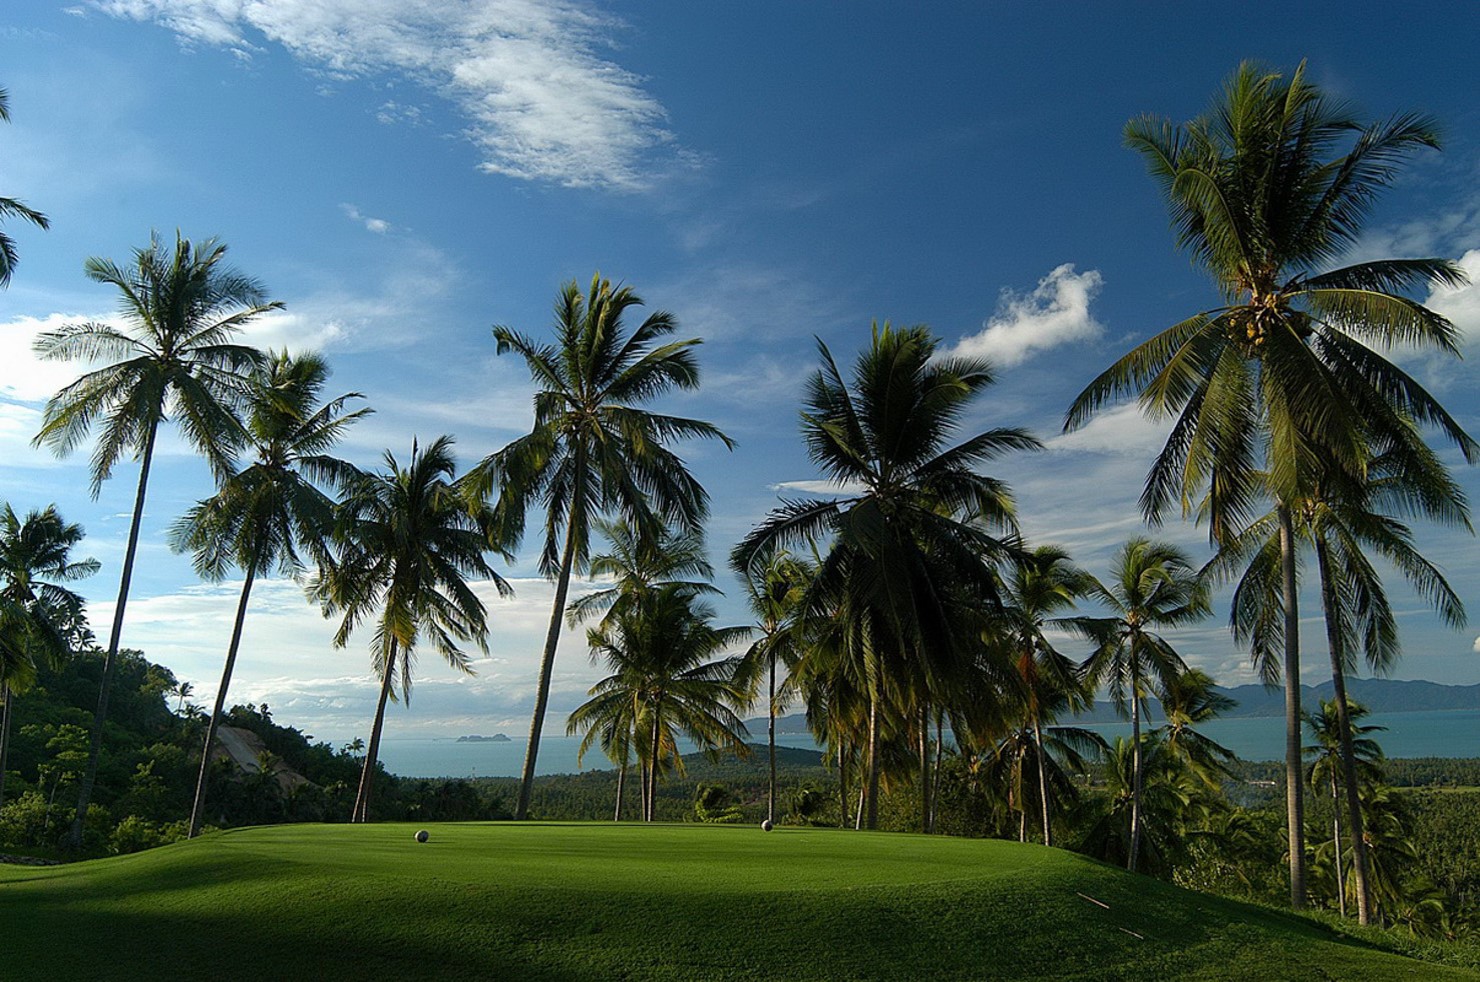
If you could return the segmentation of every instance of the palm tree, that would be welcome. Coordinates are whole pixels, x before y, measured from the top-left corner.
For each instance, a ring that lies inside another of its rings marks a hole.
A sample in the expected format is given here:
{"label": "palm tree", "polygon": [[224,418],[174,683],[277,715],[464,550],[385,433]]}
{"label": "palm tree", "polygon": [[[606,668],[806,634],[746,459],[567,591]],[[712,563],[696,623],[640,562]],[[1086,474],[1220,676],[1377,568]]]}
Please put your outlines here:
{"label": "palm tree", "polygon": [[1203,671],[1190,668],[1167,679],[1157,694],[1166,721],[1159,729],[1164,751],[1181,759],[1191,773],[1202,780],[1210,792],[1219,791],[1222,779],[1230,776],[1229,767],[1237,757],[1232,751],[1198,731],[1197,727],[1230,711],[1237,705],[1236,700],[1216,691],[1213,679]]}
{"label": "palm tree", "polygon": [[468,656],[457,643],[470,641],[486,653],[486,609],[467,581],[473,576],[491,581],[502,597],[513,595],[510,587],[485,561],[490,539],[487,512],[470,512],[452,481],[455,466],[451,437],[442,436],[423,449],[414,441],[409,463],[403,468],[388,450],[385,455],[386,473],[361,476],[346,486],[335,537],[338,555],[328,563],[311,589],[328,614],[343,615],[333,643],[343,648],[357,625],[369,615],[377,618],[371,644],[372,664],[382,683],[352,819],[367,822],[385,710],[399,674],[401,699],[409,700],[416,647],[425,638],[455,668],[472,674]]}
{"label": "palm tree", "polygon": [[68,842],[80,846],[82,818],[86,813],[96,774],[111,683],[119,646],[157,432],[161,423],[172,418],[207,459],[218,480],[229,476],[233,452],[243,429],[233,410],[247,395],[247,373],[262,361],[259,351],[232,342],[244,323],[282,304],[267,301],[261,284],[223,263],[227,248],[213,238],[195,245],[178,235],[172,251],[154,235],[147,248],[136,250],[131,267],[93,256],[83,266],[88,278],[117,288],[124,328],[95,322],[68,325],[37,337],[35,351],[46,360],[110,361],[60,390],[45,406],[43,425],[33,444],[47,444],[61,457],[75,450],[96,427],[100,433],[90,464],[91,490],[95,499],[119,458],[128,453],[141,460],[138,483],[91,739],[88,762],[79,785],[79,803]]}
{"label": "palm tree", "polygon": [[1179,653],[1153,629],[1178,627],[1201,620],[1210,613],[1207,586],[1180,548],[1137,537],[1124,544],[1115,557],[1110,584],[1099,584],[1093,592],[1112,613],[1109,618],[1076,618],[1072,624],[1097,645],[1082,667],[1086,682],[1094,690],[1106,684],[1119,711],[1132,722],[1131,755],[1130,826],[1127,868],[1136,871],[1141,840],[1144,769],[1140,708],[1155,689],[1168,690],[1187,669]]}
{"label": "palm tree", "polygon": [[7,502],[0,512],[0,805],[3,801],[13,699],[32,685],[39,659],[55,664],[68,657],[79,643],[91,636],[86,627],[83,598],[61,584],[94,574],[100,566],[95,559],[71,560],[70,551],[84,538],[82,527],[64,521],[53,506],[28,513],[22,521]]}
{"label": "palm tree", "polygon": [[1043,724],[1053,716],[1045,711],[1050,704],[1058,704],[1070,711],[1087,706],[1091,697],[1084,692],[1072,661],[1055,648],[1045,632],[1054,624],[1053,615],[1073,607],[1076,600],[1094,591],[1094,579],[1072,563],[1067,551],[1055,546],[1042,546],[1015,559],[1003,588],[1004,610],[990,632],[1011,651],[1023,720],[1032,734],[1034,759],[1036,764],[1044,844],[1052,846],[1047,762],[1043,744]]}
{"label": "palm tree", "polygon": [[758,671],[763,664],[767,672],[768,762],[767,823],[776,823],[776,756],[775,723],[778,710],[777,666],[778,662],[790,673],[802,657],[809,627],[802,604],[810,580],[815,574],[815,567],[783,551],[771,556],[765,566],[753,571],[742,568],[738,570],[744,582],[748,605],[757,622],[756,629],[758,636],[743,656],[749,670]]}
{"label": "palm tree", "polygon": [[[1451,627],[1464,625],[1465,608],[1439,569],[1416,552],[1409,528],[1383,511],[1420,514],[1470,530],[1466,498],[1442,465],[1422,445],[1392,449],[1371,461],[1365,482],[1351,483],[1337,468],[1326,468],[1319,482],[1292,508],[1299,545],[1309,545],[1315,552],[1332,674],[1334,711],[1342,728],[1347,705],[1345,677],[1355,671],[1359,652],[1373,672],[1390,673],[1401,653],[1397,625],[1381,577],[1366,555],[1375,552],[1399,570],[1417,594],[1430,602]],[[1212,565],[1223,570],[1246,566],[1234,594],[1233,627],[1236,639],[1250,643],[1256,663],[1266,678],[1277,678],[1276,656],[1283,638],[1284,623],[1278,616],[1279,546],[1277,516],[1264,515],[1226,545]],[[1359,764],[1349,740],[1342,766],[1348,767],[1346,808],[1352,842],[1354,882],[1360,924],[1370,923],[1371,908],[1361,801],[1357,793]]]}
{"label": "palm tree", "polygon": [[610,624],[587,632],[592,654],[603,658],[615,672],[591,688],[591,699],[571,713],[568,724],[569,733],[631,726],[632,739],[645,772],[644,821],[654,821],[659,773],[670,766],[683,770],[676,740],[681,733],[700,747],[746,753],[746,727],[735,710],[747,703],[749,696],[738,656],[718,657],[750,635],[747,627],[714,627],[714,611],[683,584],[669,584],[646,591],[616,612]]}
{"label": "palm tree", "polygon": [[533,431],[482,461],[468,477],[467,492],[480,500],[497,490],[496,512],[504,539],[517,546],[529,507],[536,499],[545,506],[545,540],[540,561],[541,574],[556,581],[555,597],[545,642],[515,818],[526,819],[556,649],[572,573],[588,566],[590,523],[600,515],[617,515],[643,538],[658,539],[663,528],[698,531],[707,513],[708,496],[667,443],[688,438],[720,439],[728,448],[734,444],[710,423],[651,412],[638,407],[672,388],[695,389],[700,375],[692,349],[700,340],[664,341],[678,326],[668,312],[654,311],[628,336],[621,321],[625,311],[643,303],[629,287],[614,286],[596,274],[585,297],[574,280],[563,286],[555,307],[555,343],[544,344],[502,325],[494,329],[498,353],[517,352],[524,360],[537,387]]}
{"label": "palm tree", "polygon": [[[19,218],[30,222],[43,230],[49,228],[49,221],[46,216],[24,205],[18,200],[7,197],[0,197],[0,218]],[[18,259],[14,241],[4,232],[0,230],[0,288],[8,286]],[[10,118],[7,90],[0,88],[0,121],[8,122]]]}
{"label": "palm tree", "polygon": [[[1341,790],[1343,783],[1350,781],[1346,766],[1349,758],[1353,765],[1352,772],[1359,784],[1350,789],[1360,797],[1362,790],[1381,782],[1381,746],[1367,734],[1383,731],[1385,727],[1360,723],[1368,714],[1367,707],[1349,700],[1342,708],[1333,700],[1321,700],[1319,714],[1306,713],[1305,722],[1315,742],[1305,747],[1305,752],[1313,757],[1306,776],[1313,790],[1323,785],[1329,787],[1332,806],[1332,844],[1336,891],[1341,915],[1346,917],[1346,885],[1343,881],[1343,856],[1341,840]],[[1361,880],[1356,883],[1360,914],[1367,914],[1365,854],[1361,865],[1357,865],[1355,847],[1353,851],[1354,868],[1361,871]],[[1354,846],[1363,833],[1359,823],[1348,831]]]}
{"label": "palm tree", "polygon": [[702,532],[661,529],[656,538],[646,538],[630,525],[599,518],[593,523],[610,544],[609,551],[592,557],[587,567],[590,578],[610,578],[614,584],[610,587],[589,593],[570,603],[567,609],[567,620],[572,627],[600,611],[608,611],[601,624],[608,624],[623,606],[636,602],[638,596],[660,585],[683,584],[696,596],[720,593],[709,581],[713,575],[713,567],[708,561]]}
{"label": "palm tree", "polygon": [[915,702],[927,716],[926,703],[968,705],[970,700],[950,698],[951,688],[966,685],[976,666],[983,609],[996,602],[996,583],[990,563],[1010,555],[1015,547],[993,532],[1014,533],[1012,498],[1004,482],[977,473],[974,468],[1007,452],[1040,448],[1040,442],[1015,427],[986,430],[950,447],[947,443],[973,399],[995,380],[989,363],[978,358],[936,357],[937,341],[924,325],[900,329],[874,324],[871,345],[860,355],[850,380],[844,377],[827,346],[818,341],[823,367],[810,379],[801,424],[811,460],[842,493],[828,500],[786,500],[741,542],[731,559],[737,570],[761,569],[774,552],[812,542],[830,542],[804,603],[811,611],[837,619],[842,627],[839,649],[854,661],[869,702],[866,826],[876,826],[881,702],[911,687],[923,696]]}
{"label": "palm tree", "polygon": [[206,787],[218,721],[223,713],[255,576],[269,574],[275,566],[282,575],[297,576],[306,567],[297,549],[304,547],[315,561],[322,561],[333,526],[334,502],[316,485],[326,483],[343,487],[359,472],[327,454],[350,424],[371,412],[367,408],[346,412],[345,404],[360,393],[348,393],[321,405],[317,404],[329,370],[320,356],[308,353],[295,358],[285,352],[269,354],[265,363],[253,372],[244,420],[254,463],[226,480],[216,495],[191,509],[170,531],[172,549],[195,552],[195,571],[210,582],[219,582],[233,565],[245,574],[223,672],[207,727],[188,834],[197,835],[203,815]]}
{"label": "palm tree", "polygon": [[1312,461],[1324,457],[1359,481],[1373,452],[1411,419],[1438,427],[1472,461],[1480,448],[1424,388],[1375,349],[1400,343],[1457,355],[1457,332],[1451,323],[1405,294],[1429,283],[1461,285],[1463,271],[1444,259],[1384,260],[1322,270],[1357,240],[1366,211],[1409,153],[1438,144],[1431,120],[1410,113],[1366,125],[1306,81],[1303,63],[1290,79],[1245,62],[1207,114],[1181,127],[1148,115],[1126,125],[1126,142],[1145,157],[1168,202],[1178,241],[1212,277],[1226,302],[1179,322],[1132,350],[1089,384],[1069,408],[1064,428],[1077,429],[1110,399],[1136,394],[1149,417],[1176,421],[1148,476],[1141,501],[1147,519],[1158,520],[1176,501],[1186,516],[1199,504],[1215,542],[1223,542],[1248,522],[1266,491],[1274,500],[1280,529],[1284,636],[1287,814],[1292,906],[1304,904],[1303,800],[1301,794],[1298,620],[1293,508],[1312,482]]}

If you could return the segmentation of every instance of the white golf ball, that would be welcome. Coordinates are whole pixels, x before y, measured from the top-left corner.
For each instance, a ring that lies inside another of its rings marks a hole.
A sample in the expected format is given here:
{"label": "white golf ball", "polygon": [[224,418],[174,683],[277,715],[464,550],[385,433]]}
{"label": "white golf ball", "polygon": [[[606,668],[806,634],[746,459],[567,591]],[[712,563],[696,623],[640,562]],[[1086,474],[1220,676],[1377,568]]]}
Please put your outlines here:
{"label": "white golf ball", "polygon": [[426,843],[429,839],[429,832],[423,829],[416,832],[415,835],[415,840],[419,843]]}

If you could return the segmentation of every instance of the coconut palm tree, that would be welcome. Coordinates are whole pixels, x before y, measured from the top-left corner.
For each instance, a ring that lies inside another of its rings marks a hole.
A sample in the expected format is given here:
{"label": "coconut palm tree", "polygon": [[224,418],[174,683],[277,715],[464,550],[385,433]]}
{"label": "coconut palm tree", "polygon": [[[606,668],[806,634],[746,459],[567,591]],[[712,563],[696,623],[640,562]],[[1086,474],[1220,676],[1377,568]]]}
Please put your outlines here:
{"label": "coconut palm tree", "polygon": [[[30,222],[43,230],[49,228],[49,221],[45,215],[26,206],[16,199],[0,196],[0,219],[19,218]],[[18,259],[14,242],[10,236],[0,230],[0,288],[8,286]],[[9,98],[7,90],[0,88],[0,121],[8,122],[10,118],[9,111]]]}
{"label": "coconut palm tree", "polygon": [[541,574],[556,581],[555,597],[542,657],[529,740],[514,816],[526,818],[553,666],[572,573],[587,568],[591,522],[602,515],[615,515],[647,539],[658,539],[665,528],[696,532],[707,514],[708,495],[667,444],[688,438],[717,439],[732,448],[732,442],[710,423],[647,411],[641,405],[673,388],[696,389],[700,377],[693,349],[700,340],[665,341],[678,327],[668,312],[655,311],[628,335],[621,320],[626,311],[643,303],[630,288],[611,284],[597,273],[584,297],[574,280],[563,286],[555,307],[555,343],[544,344],[502,325],[493,329],[499,353],[515,352],[523,358],[536,385],[534,430],[484,460],[468,475],[468,494],[481,500],[496,491],[500,537],[517,546],[530,505],[538,500],[545,509],[545,539],[540,561]]}
{"label": "coconut palm tree", "polygon": [[1057,546],[1043,546],[1014,558],[1003,586],[1003,610],[988,631],[995,641],[1006,646],[1011,652],[1023,722],[1032,735],[1045,846],[1052,844],[1047,762],[1043,746],[1043,723],[1052,717],[1044,712],[1049,704],[1061,704],[1061,708],[1070,711],[1086,707],[1093,697],[1084,691],[1074,663],[1054,647],[1046,632],[1054,626],[1054,615],[1074,607],[1076,600],[1092,593],[1096,584],[1089,574],[1073,564],[1067,552]]}
{"label": "coconut palm tree", "polygon": [[1197,727],[1230,711],[1237,705],[1236,700],[1216,691],[1213,679],[1203,671],[1190,668],[1167,679],[1156,694],[1166,721],[1158,729],[1165,752],[1180,758],[1191,773],[1202,780],[1209,791],[1219,791],[1222,780],[1230,775],[1229,767],[1237,758],[1232,751],[1198,731]]}
{"label": "coconut palm tree", "polygon": [[702,532],[662,529],[656,538],[645,538],[632,526],[606,519],[598,519],[593,523],[609,544],[609,551],[592,557],[587,568],[591,579],[610,578],[613,586],[585,594],[567,606],[567,619],[571,627],[601,611],[607,611],[602,625],[608,624],[624,605],[635,603],[638,596],[660,585],[683,584],[696,596],[720,593],[709,581],[713,575],[713,567],[708,561]]}
{"label": "coconut palm tree", "polygon": [[[1292,510],[1298,545],[1315,553],[1334,690],[1334,709],[1340,726],[1347,707],[1345,677],[1355,671],[1359,654],[1374,673],[1390,673],[1401,653],[1397,624],[1381,576],[1367,556],[1375,552],[1397,568],[1418,595],[1430,602],[1452,628],[1464,625],[1464,606],[1439,569],[1416,551],[1409,528],[1386,513],[1418,514],[1470,530],[1466,496],[1435,457],[1421,446],[1395,448],[1372,460],[1365,482],[1351,482],[1338,468],[1328,468]],[[1257,666],[1268,680],[1278,677],[1278,655],[1285,625],[1279,614],[1280,547],[1277,516],[1268,513],[1226,544],[1210,567],[1225,571],[1245,567],[1234,594],[1232,625],[1236,640],[1249,643]],[[1344,780],[1359,922],[1370,923],[1371,913],[1361,801],[1357,793],[1359,762],[1350,746],[1343,762],[1351,769]]]}
{"label": "coconut palm tree", "polygon": [[243,325],[281,304],[267,300],[262,285],[224,263],[226,247],[213,238],[194,245],[178,235],[172,250],[153,235],[148,247],[136,250],[129,266],[93,256],[83,266],[88,278],[118,289],[123,326],[94,322],[72,324],[38,336],[34,347],[41,359],[107,362],[60,390],[45,406],[43,425],[35,440],[63,457],[81,445],[96,428],[99,437],[90,464],[91,490],[95,498],[119,459],[127,453],[140,459],[139,477],[92,733],[88,762],[79,784],[78,808],[68,842],[77,847],[95,779],[110,688],[119,647],[157,433],[161,423],[172,419],[205,457],[219,480],[230,475],[233,454],[244,433],[234,410],[246,397],[248,373],[262,361],[257,349],[233,343]]}
{"label": "coconut palm tree", "polygon": [[1140,708],[1157,689],[1166,690],[1188,669],[1178,652],[1154,629],[1179,627],[1201,620],[1210,614],[1207,585],[1180,548],[1139,537],[1125,543],[1115,557],[1109,584],[1099,583],[1093,592],[1112,613],[1108,618],[1073,618],[1072,625],[1097,645],[1082,667],[1086,683],[1094,690],[1106,685],[1117,707],[1132,722],[1129,846],[1127,852],[1127,868],[1136,871],[1141,840],[1144,767]]}
{"label": "coconut palm tree", "polygon": [[359,472],[328,454],[350,424],[370,413],[370,409],[346,410],[347,401],[363,397],[351,392],[322,404],[318,403],[329,372],[325,361],[315,353],[292,357],[286,351],[272,354],[252,374],[244,419],[253,464],[227,478],[216,495],[194,507],[170,529],[171,546],[178,552],[193,551],[195,571],[208,581],[219,582],[233,566],[243,571],[244,579],[220,684],[207,726],[189,827],[191,838],[199,831],[217,725],[224,710],[254,579],[277,569],[282,576],[298,576],[306,567],[298,549],[303,548],[316,563],[324,560],[334,521],[334,502],[318,485],[345,486]]}
{"label": "coconut palm tree", "polygon": [[741,672],[741,657],[722,655],[749,637],[749,627],[714,627],[714,610],[682,583],[656,586],[615,611],[611,623],[587,632],[593,656],[602,658],[614,671],[590,689],[591,699],[571,713],[568,725],[570,732],[630,728],[645,773],[644,820],[654,821],[658,775],[669,765],[683,771],[676,740],[681,733],[700,747],[746,753],[747,729],[735,710],[748,702],[749,693]]}
{"label": "coconut palm tree", "polygon": [[386,704],[394,695],[398,675],[401,700],[409,700],[416,649],[424,639],[455,668],[472,674],[468,656],[457,642],[470,642],[486,653],[486,609],[469,582],[470,578],[489,580],[503,597],[513,592],[485,559],[490,540],[487,511],[471,512],[452,480],[455,467],[451,437],[441,436],[423,449],[415,442],[405,467],[387,450],[384,473],[361,476],[345,486],[334,541],[337,554],[326,565],[311,588],[327,615],[342,617],[334,638],[335,647],[344,647],[356,627],[369,616],[377,618],[371,642],[372,664],[382,684],[351,821],[367,822]]}
{"label": "coconut palm tree", "polygon": [[1148,115],[1126,125],[1126,143],[1145,157],[1167,200],[1179,244],[1211,275],[1225,302],[1181,321],[1135,348],[1089,384],[1068,410],[1064,428],[1074,430],[1112,399],[1135,394],[1149,417],[1175,420],[1167,442],[1151,468],[1142,496],[1143,512],[1153,521],[1179,503],[1185,516],[1200,508],[1215,542],[1222,542],[1253,518],[1266,491],[1275,501],[1281,538],[1286,744],[1287,821],[1292,906],[1305,903],[1294,504],[1310,488],[1313,461],[1323,457],[1360,481],[1377,444],[1413,420],[1436,427],[1472,461],[1480,448],[1424,388],[1376,349],[1402,344],[1457,355],[1457,333],[1452,323],[1406,295],[1429,284],[1461,285],[1465,277],[1454,263],[1441,259],[1380,260],[1330,270],[1326,266],[1357,242],[1367,210],[1409,154],[1438,144],[1432,121],[1410,113],[1366,124],[1307,81],[1303,64],[1288,78],[1247,62],[1234,73],[1208,113],[1182,126]]}
{"label": "coconut palm tree", "polygon": [[[1329,788],[1332,806],[1332,846],[1336,891],[1341,915],[1346,916],[1346,885],[1343,881],[1343,852],[1341,840],[1342,784],[1349,780],[1346,764],[1348,748],[1353,765],[1352,772],[1360,783],[1355,789],[1359,802],[1362,791],[1381,782],[1381,763],[1383,755],[1379,745],[1369,734],[1384,731],[1385,727],[1373,724],[1362,725],[1369,711],[1359,703],[1348,701],[1341,712],[1334,700],[1320,700],[1320,713],[1307,713],[1305,722],[1315,742],[1305,747],[1306,754],[1312,757],[1306,776],[1313,790],[1324,786]],[[1366,893],[1365,861],[1360,867],[1363,879],[1356,885],[1359,898]],[[1363,834],[1359,824],[1348,831],[1353,844]],[[1358,910],[1365,910],[1367,903],[1364,897]]]}
{"label": "coconut palm tree", "polygon": [[55,664],[67,658],[79,643],[90,637],[86,624],[83,598],[62,584],[97,573],[100,564],[92,558],[74,561],[70,554],[84,536],[81,526],[65,522],[52,505],[19,518],[7,502],[0,511],[0,805],[3,801],[13,700],[33,683],[38,660]]}
{"label": "coconut palm tree", "polygon": [[737,570],[759,570],[775,552],[813,542],[829,542],[804,605],[843,624],[839,649],[857,664],[870,707],[866,826],[876,825],[880,703],[912,687],[921,695],[915,705],[970,705],[970,699],[953,700],[949,692],[973,678],[984,609],[996,602],[996,582],[991,563],[1012,555],[1015,532],[1011,494],[1003,482],[977,473],[975,468],[1009,451],[1039,449],[1040,442],[1015,427],[986,430],[952,446],[948,444],[970,404],[995,378],[985,359],[936,356],[937,341],[925,326],[896,329],[887,323],[873,327],[871,344],[859,357],[851,377],[846,379],[825,344],[818,342],[823,367],[809,380],[801,425],[811,460],[840,493],[831,499],[786,500],[740,543],[732,558]]}
{"label": "coconut palm tree", "polygon": [[758,672],[763,666],[767,675],[768,761],[767,823],[776,823],[776,755],[775,724],[779,706],[777,679],[778,662],[787,672],[787,680],[803,655],[809,626],[802,603],[816,568],[783,551],[772,555],[765,565],[757,570],[738,569],[745,586],[747,603],[757,622],[755,629],[758,636],[743,656],[749,672]]}

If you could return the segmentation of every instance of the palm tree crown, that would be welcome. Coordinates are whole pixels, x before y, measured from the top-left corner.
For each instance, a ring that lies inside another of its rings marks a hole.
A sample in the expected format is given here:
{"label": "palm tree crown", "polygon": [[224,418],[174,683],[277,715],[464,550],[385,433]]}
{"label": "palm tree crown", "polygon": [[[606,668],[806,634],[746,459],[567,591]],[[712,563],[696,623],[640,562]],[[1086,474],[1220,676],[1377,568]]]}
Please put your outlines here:
{"label": "palm tree crown", "polygon": [[[26,206],[17,199],[0,196],[0,219],[17,217],[44,229],[49,228],[49,221],[45,215]],[[8,286],[19,257],[13,239],[0,230],[0,287]],[[9,99],[7,90],[0,88],[0,121],[8,122],[10,118],[9,111]]]}
{"label": "palm tree crown", "polygon": [[667,443],[688,438],[718,439],[731,448],[731,440],[710,423],[652,412],[638,407],[673,388],[696,389],[700,372],[692,350],[700,340],[667,341],[677,324],[668,312],[655,311],[628,335],[621,321],[625,312],[643,302],[629,287],[614,286],[597,273],[584,297],[574,280],[564,286],[555,305],[555,343],[544,344],[502,325],[494,329],[498,353],[517,352],[524,360],[537,387],[534,429],[478,464],[465,482],[470,494],[481,500],[497,489],[497,539],[516,546],[523,532],[527,511],[536,500],[545,508],[545,540],[540,561],[542,574],[556,580],[556,594],[543,654],[516,818],[526,818],[556,647],[571,574],[588,566],[590,525],[597,516],[616,514],[644,540],[657,542],[668,528],[697,532],[708,510],[708,495]]}

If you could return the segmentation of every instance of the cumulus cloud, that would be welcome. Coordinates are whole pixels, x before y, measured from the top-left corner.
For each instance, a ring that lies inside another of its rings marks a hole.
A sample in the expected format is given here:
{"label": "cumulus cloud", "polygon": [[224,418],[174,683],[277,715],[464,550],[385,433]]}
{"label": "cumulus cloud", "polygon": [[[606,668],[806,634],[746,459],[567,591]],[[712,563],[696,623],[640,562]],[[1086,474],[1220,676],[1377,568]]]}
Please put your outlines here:
{"label": "cumulus cloud", "polygon": [[1472,649],[1475,653],[1480,654],[1480,636],[1477,636],[1472,646]]}
{"label": "cumulus cloud", "polygon": [[1456,287],[1437,286],[1431,290],[1425,302],[1426,306],[1451,320],[1470,344],[1480,339],[1480,249],[1474,249],[1465,253],[1457,262],[1469,277],[1469,284]]}
{"label": "cumulus cloud", "polygon": [[[255,0],[249,3],[214,0],[94,0],[93,7],[113,16],[157,23],[175,32],[184,42],[226,47],[247,58],[265,42],[279,44],[306,65],[333,78],[346,80],[390,73],[427,86],[449,99],[468,122],[467,135],[483,152],[482,170],[567,186],[635,190],[646,188],[665,155],[677,159],[663,106],[643,89],[643,79],[603,56],[621,21],[572,0],[461,0],[457,2],[408,4],[401,0]],[[387,103],[379,112],[392,121],[407,118],[404,105]]]}
{"label": "cumulus cloud", "polygon": [[1074,265],[1066,263],[1057,267],[1041,280],[1033,291],[1023,294],[1005,288],[1000,296],[997,311],[985,324],[982,332],[962,339],[949,353],[956,356],[985,357],[1000,366],[1016,366],[1038,352],[1068,343],[1096,338],[1103,334],[1103,327],[1091,315],[1089,307],[1104,282],[1097,269],[1077,273]]}
{"label": "cumulus cloud", "polygon": [[1046,448],[1056,451],[1075,451],[1149,458],[1164,446],[1169,430],[1168,422],[1147,420],[1138,403],[1130,402],[1098,413],[1086,425],[1074,431],[1057,435],[1045,441]]}

